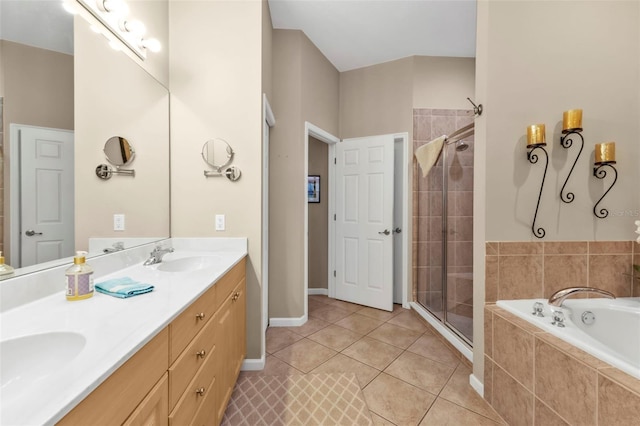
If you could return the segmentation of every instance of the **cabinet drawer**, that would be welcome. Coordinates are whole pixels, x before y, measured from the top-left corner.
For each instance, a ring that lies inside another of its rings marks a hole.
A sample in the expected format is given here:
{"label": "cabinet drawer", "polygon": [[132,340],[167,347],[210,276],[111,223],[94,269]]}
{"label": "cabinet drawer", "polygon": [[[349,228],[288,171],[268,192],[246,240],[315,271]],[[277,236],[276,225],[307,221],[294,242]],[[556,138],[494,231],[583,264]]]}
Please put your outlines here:
{"label": "cabinet drawer", "polygon": [[199,331],[203,329],[207,322],[210,320],[214,313],[217,305],[216,300],[217,296],[216,291],[216,287],[212,286],[200,297],[195,301],[181,314],[170,324],[170,363],[174,362]]}
{"label": "cabinet drawer", "polygon": [[205,397],[200,407],[192,421],[192,426],[205,426],[216,425],[220,423],[222,419],[216,419],[217,407],[216,403],[217,399],[216,388],[215,383],[217,379],[215,376],[214,378],[207,388],[211,390]]}
{"label": "cabinet drawer", "polygon": [[57,425],[121,425],[146,396],[166,371],[168,367],[168,331],[166,327],[155,337],[134,355],[60,421]]}
{"label": "cabinet drawer", "polygon": [[131,415],[122,426],[159,426],[168,424],[168,374],[165,373],[161,379],[149,393],[142,402]]}
{"label": "cabinet drawer", "polygon": [[209,358],[207,359],[191,382],[188,384],[184,393],[169,416],[169,422],[170,426],[181,426],[190,424],[195,415],[209,394],[215,390],[209,386],[214,382],[215,372],[215,364],[220,361],[217,356],[215,349]]}
{"label": "cabinet drawer", "polygon": [[209,321],[182,353],[169,369],[169,381],[170,389],[169,396],[170,410],[174,407],[196,373],[201,366],[205,364],[209,358],[213,356],[217,343],[217,339],[215,314],[213,318]]}
{"label": "cabinet drawer", "polygon": [[222,277],[214,286],[217,290],[217,298],[215,308],[216,312],[218,309],[230,295],[239,282],[245,275],[246,259],[242,259],[241,261]]}

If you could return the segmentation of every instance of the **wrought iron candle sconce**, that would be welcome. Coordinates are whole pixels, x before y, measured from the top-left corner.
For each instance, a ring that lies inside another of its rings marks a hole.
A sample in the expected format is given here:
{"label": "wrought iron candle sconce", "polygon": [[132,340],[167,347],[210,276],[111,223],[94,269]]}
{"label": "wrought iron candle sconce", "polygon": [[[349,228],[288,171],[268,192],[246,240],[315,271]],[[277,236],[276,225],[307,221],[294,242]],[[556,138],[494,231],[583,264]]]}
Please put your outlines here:
{"label": "wrought iron candle sconce", "polygon": [[545,166],[543,175],[531,230],[534,236],[541,239],[546,235],[544,228],[540,227],[536,228],[536,221],[541,199],[541,197],[547,172],[549,161],[548,153],[545,149],[546,144],[545,125],[543,124],[536,125],[532,125],[527,128],[527,149],[528,147],[527,158],[531,164],[536,164],[539,158],[535,151],[540,150],[545,154]]}
{"label": "wrought iron candle sconce", "polygon": [[615,157],[615,142],[606,142],[608,143],[596,144],[593,174],[597,179],[604,179],[607,175],[607,170],[603,167],[608,167],[612,169],[614,174],[614,179],[612,183],[599,200],[594,204],[593,212],[596,217],[602,219],[608,216],[609,212],[605,207],[598,210],[598,206],[600,203],[611,190],[617,181],[618,175],[617,170],[612,164],[616,164]]}
{"label": "wrought iron candle sconce", "polygon": [[575,197],[574,192],[567,192],[565,195],[565,188],[579,159],[584,147],[584,139],[581,133],[582,131],[582,109],[576,109],[563,112],[563,128],[560,143],[563,148],[568,149],[572,147],[573,141],[572,135],[580,136],[581,144],[580,148],[568,175],[560,191],[560,198],[565,203],[570,203],[574,201]]}

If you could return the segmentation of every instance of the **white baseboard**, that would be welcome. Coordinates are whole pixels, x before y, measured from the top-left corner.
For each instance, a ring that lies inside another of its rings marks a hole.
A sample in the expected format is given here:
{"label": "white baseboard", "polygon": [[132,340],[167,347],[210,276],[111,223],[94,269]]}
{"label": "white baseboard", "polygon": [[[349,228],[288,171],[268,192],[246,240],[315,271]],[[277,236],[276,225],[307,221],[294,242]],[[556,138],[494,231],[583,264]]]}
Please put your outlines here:
{"label": "white baseboard", "polygon": [[297,318],[269,318],[269,327],[296,327],[304,325],[307,321],[307,314]]}
{"label": "white baseboard", "polygon": [[308,288],[308,295],[328,295],[328,289],[324,288]]}
{"label": "white baseboard", "polygon": [[472,388],[482,397],[484,397],[484,388],[483,383],[480,382],[474,374],[470,374],[469,378],[469,382]]}
{"label": "white baseboard", "polygon": [[263,356],[259,359],[245,359],[242,364],[241,369],[241,371],[259,371],[264,369],[266,361],[265,359],[265,355],[261,355]]}

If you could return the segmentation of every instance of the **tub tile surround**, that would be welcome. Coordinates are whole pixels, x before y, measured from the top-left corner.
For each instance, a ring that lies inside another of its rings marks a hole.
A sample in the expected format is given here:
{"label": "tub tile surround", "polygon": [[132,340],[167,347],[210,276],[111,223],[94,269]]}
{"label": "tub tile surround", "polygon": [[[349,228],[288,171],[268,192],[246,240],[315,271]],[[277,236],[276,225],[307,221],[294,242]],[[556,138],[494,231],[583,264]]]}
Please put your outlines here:
{"label": "tub tile surround", "polygon": [[[510,313],[494,305],[497,300],[547,298],[559,289],[571,286],[588,286],[601,288],[612,292],[619,297],[640,296],[640,280],[631,276],[634,264],[640,264],[640,245],[630,241],[592,241],[534,242],[487,242],[485,262],[485,322],[484,397],[510,425],[620,425],[635,424],[640,416],[640,381]],[[588,294],[573,297],[596,297]]]}
{"label": "tub tile surround", "polygon": [[640,381],[618,370],[493,304],[487,304],[485,308],[485,377],[484,386],[485,398],[500,415],[511,425],[625,425],[636,424],[640,415]]}
{"label": "tub tile surround", "polygon": [[[557,290],[571,286],[584,286],[597,287],[611,292],[620,297],[640,296],[640,279],[631,277],[633,263],[640,263],[640,245],[630,241],[587,241],[573,242],[486,242],[485,303],[494,303],[498,300],[541,298],[548,298]],[[589,295],[579,295],[576,297],[597,297]]]}

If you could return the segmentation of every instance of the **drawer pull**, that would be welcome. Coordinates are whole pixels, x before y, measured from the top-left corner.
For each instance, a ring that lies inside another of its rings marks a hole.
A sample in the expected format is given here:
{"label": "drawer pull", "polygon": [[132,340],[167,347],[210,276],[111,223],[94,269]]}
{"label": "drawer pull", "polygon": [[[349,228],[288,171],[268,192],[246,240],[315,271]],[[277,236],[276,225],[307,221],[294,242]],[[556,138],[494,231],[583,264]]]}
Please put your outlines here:
{"label": "drawer pull", "polygon": [[197,395],[202,396],[203,396],[205,392],[205,388],[203,387],[199,387],[201,388],[196,389],[196,391],[195,391]]}
{"label": "drawer pull", "polygon": [[195,354],[200,358],[204,358],[206,354],[206,351],[203,349],[199,351]]}
{"label": "drawer pull", "polygon": [[205,316],[205,313],[203,312],[199,312],[201,313],[196,314],[196,319],[200,320],[204,320]]}
{"label": "drawer pull", "polygon": [[233,294],[232,299],[234,301],[238,300],[239,296],[239,293],[237,292]]}

